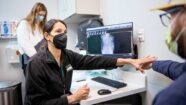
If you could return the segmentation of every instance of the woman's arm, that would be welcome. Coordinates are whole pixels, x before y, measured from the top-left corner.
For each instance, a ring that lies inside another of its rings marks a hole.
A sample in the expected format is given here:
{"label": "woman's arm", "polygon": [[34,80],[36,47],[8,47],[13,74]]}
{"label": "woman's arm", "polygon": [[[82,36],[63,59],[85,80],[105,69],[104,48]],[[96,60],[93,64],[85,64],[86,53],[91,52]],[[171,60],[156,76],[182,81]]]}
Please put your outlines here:
{"label": "woman's arm", "polygon": [[74,69],[79,70],[84,70],[99,69],[112,69],[117,67],[116,62],[117,62],[117,58],[109,57],[98,56],[82,55],[72,51],[68,50],[67,51],[67,52],[70,58],[68,58],[72,61],[70,61]]}
{"label": "woman's arm", "polygon": [[31,27],[30,29],[28,22],[25,20],[23,20],[23,22],[22,20],[18,26],[17,30],[16,31],[17,35],[18,43],[24,52],[26,54],[30,57],[34,55],[36,52],[36,51],[33,44],[31,42],[29,38],[29,35],[31,31]]}
{"label": "woman's arm", "polygon": [[147,63],[151,63],[155,61],[156,59],[156,58],[152,56],[144,57],[146,58],[136,59],[131,59],[117,58],[111,57],[95,56],[90,56],[86,55],[84,56],[74,52],[70,51],[69,52],[70,56],[71,54],[71,59],[74,59],[70,62],[72,62],[74,69],[88,69],[86,70],[91,69],[106,69],[117,68],[115,67],[120,66],[126,64],[130,64],[136,68],[136,69],[141,71],[142,73],[143,71],[142,65]]}
{"label": "woman's arm", "polygon": [[130,64],[138,70],[142,72],[143,74],[144,72],[144,70],[143,65],[151,63],[155,61],[156,59],[156,57],[152,56],[148,56],[143,58],[137,59],[128,59],[118,58],[117,61],[117,66],[126,64]]}

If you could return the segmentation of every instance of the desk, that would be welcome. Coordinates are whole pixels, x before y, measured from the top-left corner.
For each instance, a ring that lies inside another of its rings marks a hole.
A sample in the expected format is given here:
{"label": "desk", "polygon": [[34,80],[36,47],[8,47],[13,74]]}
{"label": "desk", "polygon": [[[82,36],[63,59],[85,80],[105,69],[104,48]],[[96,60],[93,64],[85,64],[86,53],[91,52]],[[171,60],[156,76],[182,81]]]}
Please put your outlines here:
{"label": "desk", "polygon": [[[83,100],[79,103],[82,105],[90,105],[99,103],[111,100],[116,99],[127,96],[146,91],[146,75],[139,73],[134,73],[126,71],[121,71],[123,70],[116,69],[115,72],[118,73],[117,75],[122,78],[124,82],[127,83],[127,87],[122,88],[118,89],[113,88],[108,86],[91,80],[92,79],[87,79],[86,81],[78,82],[77,82],[73,79],[72,85],[71,88],[72,93],[81,86],[87,83],[90,88],[90,92],[89,96],[87,100]],[[98,95],[97,92],[100,89],[109,89],[114,92],[110,93],[112,94],[104,95]],[[74,71],[73,77],[77,77],[79,74],[83,72],[84,71]]]}

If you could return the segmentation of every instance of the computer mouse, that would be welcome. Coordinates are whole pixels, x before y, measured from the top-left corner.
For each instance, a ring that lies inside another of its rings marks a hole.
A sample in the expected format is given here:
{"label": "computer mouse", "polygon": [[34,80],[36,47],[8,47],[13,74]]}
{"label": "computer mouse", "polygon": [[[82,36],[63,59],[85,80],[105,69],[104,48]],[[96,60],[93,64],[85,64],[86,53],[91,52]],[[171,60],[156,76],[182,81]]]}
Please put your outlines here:
{"label": "computer mouse", "polygon": [[111,94],[111,91],[107,89],[100,89],[99,91],[98,89],[98,94],[101,95]]}

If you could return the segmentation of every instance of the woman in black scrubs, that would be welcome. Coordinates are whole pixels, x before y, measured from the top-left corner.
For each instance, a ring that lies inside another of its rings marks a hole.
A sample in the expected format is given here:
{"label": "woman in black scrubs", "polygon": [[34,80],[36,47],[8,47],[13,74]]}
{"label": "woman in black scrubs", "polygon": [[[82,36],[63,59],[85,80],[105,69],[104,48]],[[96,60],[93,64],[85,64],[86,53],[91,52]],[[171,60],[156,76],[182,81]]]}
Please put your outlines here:
{"label": "woman in black scrubs", "polygon": [[120,65],[129,64],[133,65],[137,70],[143,72],[142,65],[146,63],[152,62],[156,59],[153,57],[148,57],[140,59],[125,59],[121,58],[103,57],[88,56],[88,55],[84,56],[74,52],[66,49],[67,39],[67,26],[62,20],[53,19],[48,21],[45,25],[44,30],[44,37],[46,42],[47,42],[46,46],[42,47],[38,53],[32,57],[29,63],[27,68],[26,83],[26,88],[25,105],[63,105],[74,104],[74,103],[87,98],[89,93],[89,87],[83,86],[79,89],[73,94],[71,94],[70,90],[72,78],[73,69],[77,70],[81,70],[100,69],[115,68]]}

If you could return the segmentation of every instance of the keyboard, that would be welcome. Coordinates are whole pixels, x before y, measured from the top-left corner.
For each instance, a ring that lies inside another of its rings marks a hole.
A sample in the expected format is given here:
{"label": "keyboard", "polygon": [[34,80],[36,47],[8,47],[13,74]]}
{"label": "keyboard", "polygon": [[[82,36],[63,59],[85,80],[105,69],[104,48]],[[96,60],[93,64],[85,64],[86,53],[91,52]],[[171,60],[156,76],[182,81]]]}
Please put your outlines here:
{"label": "keyboard", "polygon": [[119,89],[117,88],[121,88],[127,86],[127,84],[122,82],[117,81],[103,77],[97,76],[99,77],[96,77],[92,78],[92,80],[106,85]]}

